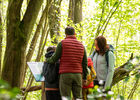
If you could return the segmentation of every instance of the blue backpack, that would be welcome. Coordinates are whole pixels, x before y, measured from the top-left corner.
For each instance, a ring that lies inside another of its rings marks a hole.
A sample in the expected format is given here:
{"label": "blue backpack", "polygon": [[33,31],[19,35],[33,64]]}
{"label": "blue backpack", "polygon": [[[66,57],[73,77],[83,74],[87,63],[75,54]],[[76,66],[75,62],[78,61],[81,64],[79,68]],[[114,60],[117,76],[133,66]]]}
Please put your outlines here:
{"label": "blue backpack", "polygon": [[[108,52],[110,51],[114,53],[115,49],[114,48],[111,44],[107,44],[109,45],[109,50],[105,52],[105,58],[107,63],[107,67],[109,67],[109,59]],[[93,51],[91,58],[93,62],[93,59],[94,55],[98,52],[95,51]]]}

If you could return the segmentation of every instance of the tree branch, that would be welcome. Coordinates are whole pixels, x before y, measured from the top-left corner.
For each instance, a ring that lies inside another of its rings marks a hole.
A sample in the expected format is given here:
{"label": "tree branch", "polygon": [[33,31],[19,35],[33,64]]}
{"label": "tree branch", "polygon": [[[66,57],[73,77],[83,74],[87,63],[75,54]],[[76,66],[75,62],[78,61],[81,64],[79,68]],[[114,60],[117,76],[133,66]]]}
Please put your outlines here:
{"label": "tree branch", "polygon": [[[112,8],[106,18],[106,19],[102,25],[99,31],[100,32],[107,21],[109,17],[109,16],[113,10],[116,4],[115,3]],[[118,1],[114,2],[116,3]]]}
{"label": "tree branch", "polygon": [[[116,11],[122,1],[123,0],[120,0],[120,1],[116,8],[112,13],[107,22],[102,33],[102,35],[103,35],[106,28],[109,22],[113,15]],[[114,3],[114,5],[115,5],[115,4]]]}
{"label": "tree branch", "polygon": [[[122,1],[122,0],[119,2],[119,4],[117,5],[116,9],[113,11],[114,8],[116,6],[117,1],[114,4],[112,8],[107,16],[106,20],[104,22],[102,25],[100,29],[100,22],[99,23],[98,29],[97,29],[96,36],[95,36],[95,39],[99,34],[103,27],[105,25],[104,30],[103,30],[102,36],[111,18],[112,18],[113,15],[119,6]],[[94,41],[91,48],[91,47],[90,54],[92,53],[93,50],[93,47],[94,47]],[[102,15],[104,13],[104,6],[103,6],[103,8],[102,8]],[[101,16],[100,21],[102,20],[102,16]],[[104,0],[103,5],[104,5],[105,2],[105,0]],[[111,14],[112,11],[114,12]],[[107,24],[105,25],[105,23]],[[111,14],[111,15],[110,14]],[[110,17],[109,16],[110,16]]]}
{"label": "tree branch", "polygon": [[46,32],[46,36],[44,42],[44,44],[40,47],[42,47],[38,53],[36,60],[37,61],[39,61],[43,53],[45,45],[46,45],[47,39],[50,29],[50,27]]}
{"label": "tree branch", "polygon": [[[103,3],[102,14],[100,18],[100,20],[96,33],[95,38],[99,35],[99,31],[101,23],[103,16],[105,8],[105,1],[107,0],[104,0]],[[94,44],[94,40],[90,51],[90,56],[93,50]]]}
{"label": "tree branch", "polygon": [[136,88],[137,90],[140,85],[139,84],[139,80],[140,78],[138,78],[135,83],[132,89],[131,90],[131,91],[128,97],[128,100],[131,100],[133,96],[135,91],[136,91]]}
{"label": "tree branch", "polygon": [[128,76],[129,76],[130,72],[131,72],[139,66],[140,66],[140,62],[133,67],[133,69],[128,70],[124,68],[124,67],[130,63],[128,62],[136,57],[133,57],[133,53],[132,52],[130,59],[125,63],[119,67],[115,69],[114,76],[113,77],[112,86],[113,86],[120,81],[124,79]]}
{"label": "tree branch", "polygon": [[105,8],[105,2],[106,0],[103,1],[103,2],[102,15],[101,15],[99,24],[97,30],[95,38],[96,37],[100,34],[99,33],[100,27],[103,16]]}
{"label": "tree branch", "polygon": [[24,93],[26,89],[26,92],[30,92],[34,91],[41,90],[41,85],[37,86],[34,86],[30,87],[27,91],[26,88],[21,88],[22,92]]}

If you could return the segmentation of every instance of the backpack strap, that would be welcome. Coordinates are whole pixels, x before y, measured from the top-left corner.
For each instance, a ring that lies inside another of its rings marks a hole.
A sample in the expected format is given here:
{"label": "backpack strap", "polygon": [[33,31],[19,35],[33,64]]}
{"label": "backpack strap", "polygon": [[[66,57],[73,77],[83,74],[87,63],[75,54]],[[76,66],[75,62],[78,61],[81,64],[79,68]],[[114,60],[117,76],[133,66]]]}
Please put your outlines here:
{"label": "backpack strap", "polygon": [[96,51],[94,50],[91,56],[92,62],[93,60],[93,58],[96,53]]}
{"label": "backpack strap", "polygon": [[106,50],[105,57],[107,65],[108,68],[109,66],[109,58],[108,54],[109,50],[107,52]]}
{"label": "backpack strap", "polygon": [[109,51],[114,52],[112,50],[108,50],[107,52],[106,50],[105,57],[107,63],[107,67],[109,67],[109,55],[108,57],[109,53],[108,55]]}
{"label": "backpack strap", "polygon": [[[109,67],[109,55],[108,57],[109,53],[108,55],[109,51],[114,52],[112,50],[108,50],[107,52],[106,50],[105,57],[107,63],[107,67]],[[91,56],[92,62],[93,60],[93,58],[96,53],[96,51],[93,51],[92,55]]]}

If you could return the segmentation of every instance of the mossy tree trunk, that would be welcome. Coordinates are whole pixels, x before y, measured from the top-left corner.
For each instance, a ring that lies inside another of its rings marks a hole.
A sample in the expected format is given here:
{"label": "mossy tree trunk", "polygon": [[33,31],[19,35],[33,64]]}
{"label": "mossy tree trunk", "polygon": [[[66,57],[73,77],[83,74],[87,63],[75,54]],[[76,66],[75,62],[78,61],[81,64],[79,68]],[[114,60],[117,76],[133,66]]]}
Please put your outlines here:
{"label": "mossy tree trunk", "polygon": [[7,17],[7,38],[6,49],[4,59],[2,74],[2,79],[7,81],[12,87],[20,87],[22,80],[22,73],[20,73],[24,71],[24,69],[26,60],[26,56],[25,54],[27,46],[28,41],[29,41],[32,30],[34,25],[41,6],[43,2],[43,0],[30,0],[30,1],[27,8],[24,16],[22,20],[20,18],[21,7],[23,2],[23,0],[11,0],[8,2]]}
{"label": "mossy tree trunk", "polygon": [[[35,32],[32,40],[28,51],[26,57],[26,62],[32,61],[31,60],[34,53],[35,48],[37,44],[39,37],[39,36],[41,33],[41,29],[43,29],[43,24],[45,24],[43,23],[48,24],[47,21],[48,11],[52,2],[52,0],[51,1],[50,3],[46,3],[46,6],[42,13],[42,15],[38,24]],[[26,63],[25,69],[23,75],[24,73],[23,78],[23,82],[25,79],[25,77],[27,69],[27,65]],[[48,28],[46,27],[45,27],[46,29]]]}
{"label": "mossy tree trunk", "polygon": [[60,21],[61,17],[60,19],[61,12],[60,14],[61,1],[63,0],[53,0],[53,2],[50,8],[48,15],[48,19],[50,31],[50,36],[52,40],[52,43],[57,44],[58,42],[59,33],[60,29]]}
{"label": "mossy tree trunk", "polygon": [[73,21],[74,24],[79,23],[82,21],[82,8],[83,0],[69,0],[69,8],[68,19]]}
{"label": "mossy tree trunk", "polygon": [[[69,5],[68,18],[68,24],[67,22],[68,26],[73,26],[71,25],[75,24],[75,29],[78,30],[77,34],[78,32],[77,36],[79,34],[82,41],[82,34],[81,36],[82,30],[82,26],[80,22],[82,21],[82,8],[83,0],[69,0]],[[77,24],[81,25],[79,26],[81,27],[77,27],[76,23]]]}

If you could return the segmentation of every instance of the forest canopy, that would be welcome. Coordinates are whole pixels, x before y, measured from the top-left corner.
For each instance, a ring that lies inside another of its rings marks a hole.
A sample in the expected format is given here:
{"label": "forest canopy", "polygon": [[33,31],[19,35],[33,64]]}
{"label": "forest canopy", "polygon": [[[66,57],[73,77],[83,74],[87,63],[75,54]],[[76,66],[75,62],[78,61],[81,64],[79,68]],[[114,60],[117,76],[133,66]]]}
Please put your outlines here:
{"label": "forest canopy", "polygon": [[[115,51],[114,50],[115,58],[115,71],[113,79],[112,88],[113,93],[114,91],[114,98],[121,96],[125,99],[131,99],[138,100],[140,97],[140,51],[140,0],[0,0],[0,64],[0,75],[1,79],[7,81],[11,87],[19,87],[23,94],[23,100],[30,100],[30,98],[34,98],[34,100],[41,100],[41,97],[43,97],[41,90],[41,82],[36,82],[27,65],[27,62],[34,61],[39,62],[43,62],[45,59],[46,48],[49,46],[56,46],[61,40],[65,38],[65,33],[64,31],[67,26],[73,26],[76,31],[76,35],[77,39],[83,43],[85,47],[87,52],[87,57],[91,54],[95,48],[94,43],[94,39],[98,36],[102,35],[107,38],[108,44],[114,45]],[[33,86],[35,89],[31,90]]]}

